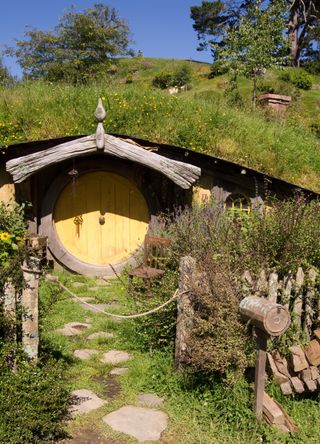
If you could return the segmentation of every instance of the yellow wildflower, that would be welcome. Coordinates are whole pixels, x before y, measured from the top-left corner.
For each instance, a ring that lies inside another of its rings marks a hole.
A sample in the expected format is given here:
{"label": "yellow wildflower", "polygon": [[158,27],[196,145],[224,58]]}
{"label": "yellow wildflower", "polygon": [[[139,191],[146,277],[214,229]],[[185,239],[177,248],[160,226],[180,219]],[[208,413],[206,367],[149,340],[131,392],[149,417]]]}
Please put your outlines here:
{"label": "yellow wildflower", "polygon": [[9,240],[10,236],[8,232],[4,232],[0,233],[0,239],[1,241],[5,241]]}

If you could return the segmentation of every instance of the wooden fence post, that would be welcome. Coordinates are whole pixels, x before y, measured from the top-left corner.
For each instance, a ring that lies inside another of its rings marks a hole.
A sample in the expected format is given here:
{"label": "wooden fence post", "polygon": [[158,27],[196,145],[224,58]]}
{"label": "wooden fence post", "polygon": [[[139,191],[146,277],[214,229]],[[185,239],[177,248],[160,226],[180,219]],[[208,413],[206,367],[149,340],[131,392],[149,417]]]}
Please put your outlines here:
{"label": "wooden fence post", "polygon": [[21,298],[22,314],[22,340],[23,350],[31,361],[35,361],[38,357],[39,337],[39,317],[38,308],[39,286],[39,279],[42,272],[42,261],[45,254],[47,241],[47,237],[41,237],[36,235],[29,238],[28,246],[30,250],[30,254],[24,262],[22,267],[24,284]]}
{"label": "wooden fence post", "polygon": [[[192,292],[188,292],[181,295],[178,299],[178,307],[176,331],[175,354],[175,364],[177,369],[181,369],[184,363],[191,331],[193,323],[194,311],[191,300],[192,296]],[[196,268],[196,260],[189,256],[181,258],[179,270],[180,271],[179,286],[179,292],[181,293],[192,289],[192,283]]]}
{"label": "wooden fence post", "polygon": [[257,419],[261,420],[263,413],[266,357],[267,347],[267,341],[269,336],[277,337],[283,334],[288,328],[290,324],[290,319],[289,314],[286,308],[280,305],[263,298],[254,296],[244,297],[240,304],[240,313],[243,318],[253,326],[257,340],[257,348],[255,374],[255,405],[254,407]]}

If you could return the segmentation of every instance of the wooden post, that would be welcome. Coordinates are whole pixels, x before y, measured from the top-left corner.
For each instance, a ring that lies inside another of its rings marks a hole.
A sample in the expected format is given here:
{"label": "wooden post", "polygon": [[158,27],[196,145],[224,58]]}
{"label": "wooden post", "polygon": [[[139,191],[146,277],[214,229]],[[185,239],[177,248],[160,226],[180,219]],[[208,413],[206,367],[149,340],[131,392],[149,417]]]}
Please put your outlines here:
{"label": "wooden post", "polygon": [[31,361],[35,361],[38,356],[39,337],[38,318],[39,316],[38,311],[39,279],[42,272],[41,266],[47,241],[47,237],[34,236],[30,236],[27,247],[30,249],[30,254],[24,262],[22,268],[23,272],[24,286],[21,297],[22,315],[22,340],[23,350]]}
{"label": "wooden post", "polygon": [[39,281],[41,272],[40,265],[41,260],[35,257],[30,257],[23,263],[23,272],[24,286],[21,299],[22,311],[22,340],[23,350],[31,361],[35,361],[38,356],[39,337],[38,326],[38,303]]}
{"label": "wooden post", "polygon": [[262,419],[263,411],[264,387],[265,387],[265,370],[266,366],[267,346],[268,335],[262,331],[256,328],[255,333],[257,340],[257,352],[256,356],[255,377],[255,402],[254,409],[257,419],[260,420]]}
{"label": "wooden post", "polygon": [[[194,313],[193,307],[191,301],[191,293],[184,293],[178,300],[178,306],[175,349],[175,364],[177,369],[181,369],[185,360],[189,338],[192,326]],[[189,256],[181,258],[179,272],[180,270],[179,288],[179,292],[191,290],[193,278],[196,267],[196,263],[195,259]]]}
{"label": "wooden post", "polygon": [[267,350],[267,341],[269,336],[280,336],[287,330],[290,324],[290,318],[287,309],[279,304],[271,302],[268,299],[252,296],[243,299],[240,304],[240,313],[245,320],[249,322],[254,326],[254,330],[257,341],[257,348],[255,374],[255,404],[254,409],[258,420],[262,420],[263,410],[265,378],[265,373]]}

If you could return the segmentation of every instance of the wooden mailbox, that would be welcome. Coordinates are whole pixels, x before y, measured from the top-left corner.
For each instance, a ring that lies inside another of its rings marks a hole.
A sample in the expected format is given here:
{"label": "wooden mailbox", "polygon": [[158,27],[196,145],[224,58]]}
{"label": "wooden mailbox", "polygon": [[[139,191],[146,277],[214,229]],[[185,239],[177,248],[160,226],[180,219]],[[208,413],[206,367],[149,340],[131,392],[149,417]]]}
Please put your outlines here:
{"label": "wooden mailbox", "polygon": [[255,412],[258,419],[262,419],[265,381],[265,373],[267,346],[267,341],[270,336],[280,336],[287,330],[290,324],[290,317],[287,309],[281,305],[269,301],[260,297],[250,296],[243,299],[240,304],[240,313],[244,320],[250,323],[255,329],[255,333],[257,340],[257,350],[255,372]]}
{"label": "wooden mailbox", "polygon": [[287,310],[284,306],[269,301],[269,300],[258,297],[249,296],[243,299],[240,304],[240,312],[243,318],[248,321],[254,326],[266,334],[274,337],[282,335],[288,328],[290,324],[290,317]]}

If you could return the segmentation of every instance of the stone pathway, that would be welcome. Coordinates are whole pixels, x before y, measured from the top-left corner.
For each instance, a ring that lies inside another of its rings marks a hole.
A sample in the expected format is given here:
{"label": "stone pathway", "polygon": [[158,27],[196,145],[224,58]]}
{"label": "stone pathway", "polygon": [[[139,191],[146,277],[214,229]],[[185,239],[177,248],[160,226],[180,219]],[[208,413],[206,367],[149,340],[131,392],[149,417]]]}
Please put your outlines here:
{"label": "stone pathway", "polygon": [[93,392],[91,390],[83,389],[79,389],[81,390],[76,390],[72,392],[73,400],[69,411],[72,415],[83,414],[87,413],[91,411],[99,408],[108,402],[100,398]]}
{"label": "stone pathway", "polygon": [[114,334],[110,332],[96,332],[94,333],[93,333],[87,337],[87,340],[92,340],[100,338],[114,338]]}
{"label": "stone pathway", "polygon": [[127,434],[135,438],[140,442],[151,441],[155,441],[159,440],[163,431],[167,428],[168,420],[167,414],[158,410],[132,406],[133,405],[128,405],[103,417],[103,421],[113,429],[113,430]]}
{"label": "stone pathway", "polygon": [[106,353],[105,353],[101,359],[101,363],[102,362],[106,364],[110,364],[115,365],[130,360],[132,357],[132,355],[124,351],[112,350]]}
{"label": "stone pathway", "polygon": [[120,376],[126,373],[129,369],[126,367],[120,368],[122,367],[117,367],[115,368],[110,371],[110,375],[113,376]]}
{"label": "stone pathway", "polygon": [[99,353],[99,350],[91,349],[80,349],[74,351],[74,356],[82,360],[87,360],[91,358],[94,355]]}
{"label": "stone pathway", "polygon": [[[152,393],[140,393],[137,397],[136,405],[126,405],[102,417],[103,423],[109,426],[113,431],[123,433],[141,442],[159,441],[168,424],[168,415],[158,408],[163,408],[164,399]],[[86,389],[72,391],[72,404],[69,411],[72,416],[85,414],[104,406],[108,401],[97,396],[93,391]],[[121,392],[121,382],[117,377],[125,374],[130,368],[121,366],[112,368],[107,376],[99,374],[92,376],[92,380],[100,385],[102,396],[110,400],[119,396]],[[107,351],[87,348],[79,349],[73,351],[74,356],[83,361],[87,361],[95,355],[101,353],[100,362],[114,366],[128,361],[134,358],[129,352],[121,350],[111,350]],[[94,429],[93,425],[81,425],[76,427],[75,436],[61,443],[88,444],[121,444],[120,441],[104,437],[99,431],[99,427]],[[91,322],[70,322],[57,331],[67,336],[73,336],[78,335],[92,326]],[[94,304],[92,298],[85,296],[81,298],[83,302],[93,303],[91,308],[80,302],[81,307],[97,314],[95,307],[104,310],[110,308],[123,308],[116,301],[109,303],[100,303]],[[101,338],[110,339],[114,338],[114,333],[106,331],[97,331],[87,336],[86,340],[90,341]],[[90,291],[95,291],[110,284],[102,279],[98,279],[95,287],[91,287]],[[73,287],[81,287],[86,284],[74,282]],[[84,365],[95,365],[95,360],[90,363]]]}
{"label": "stone pathway", "polygon": [[72,322],[65,324],[63,328],[55,330],[58,332],[64,335],[65,336],[73,336],[81,334],[83,331],[91,327],[91,324],[87,323],[75,322]]}

